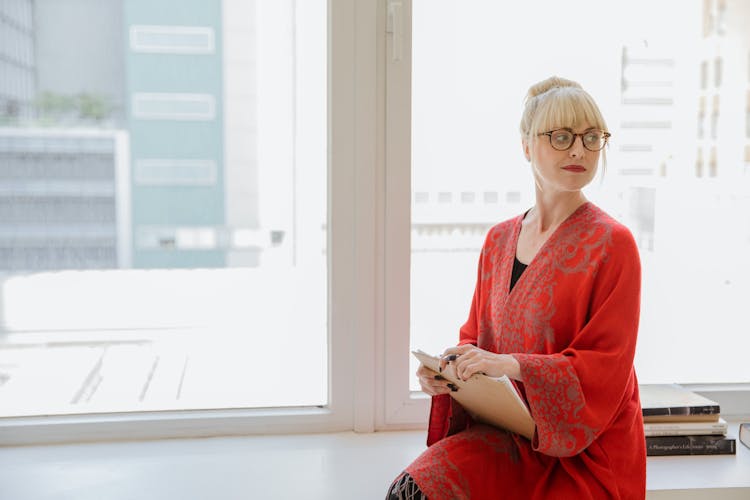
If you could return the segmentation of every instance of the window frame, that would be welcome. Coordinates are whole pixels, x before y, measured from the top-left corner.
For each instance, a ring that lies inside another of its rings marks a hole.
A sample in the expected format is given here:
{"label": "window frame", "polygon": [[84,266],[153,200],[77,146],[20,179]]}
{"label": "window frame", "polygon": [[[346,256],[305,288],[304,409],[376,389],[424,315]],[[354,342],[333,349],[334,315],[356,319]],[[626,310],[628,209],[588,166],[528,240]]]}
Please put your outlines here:
{"label": "window frame", "polygon": [[328,282],[328,404],[324,407],[194,410],[13,417],[0,417],[0,445],[12,445],[103,440],[199,437],[239,434],[258,434],[304,432],[329,432],[355,429],[365,431],[374,429],[375,358],[373,349],[363,349],[375,345],[375,235],[367,231],[357,231],[356,227],[375,227],[374,154],[376,147],[376,111],[374,101],[377,66],[377,41],[384,38],[383,33],[376,33],[378,0],[351,2],[347,0],[327,0],[328,104],[327,246]]}
{"label": "window frame", "polygon": [[430,400],[424,393],[410,391],[407,381],[409,376],[410,338],[410,266],[411,244],[411,110],[412,72],[411,1],[389,0],[386,6],[388,36],[384,48],[385,74],[385,124],[384,235],[384,277],[385,281],[384,310],[386,364],[387,368],[384,372],[384,404],[378,425],[380,429],[423,427],[426,423]]}

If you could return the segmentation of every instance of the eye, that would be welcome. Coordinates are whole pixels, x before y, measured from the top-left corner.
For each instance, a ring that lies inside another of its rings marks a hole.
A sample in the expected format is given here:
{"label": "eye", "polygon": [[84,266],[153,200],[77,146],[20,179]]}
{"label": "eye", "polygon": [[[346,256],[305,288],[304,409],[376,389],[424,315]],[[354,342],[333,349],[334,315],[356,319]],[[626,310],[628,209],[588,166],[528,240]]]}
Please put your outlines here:
{"label": "eye", "polygon": [[572,135],[570,132],[564,131],[557,131],[552,134],[552,139],[556,144],[565,145],[571,141]]}
{"label": "eye", "polygon": [[585,142],[590,145],[598,144],[600,141],[602,136],[601,132],[595,131],[590,131],[585,134],[584,137]]}

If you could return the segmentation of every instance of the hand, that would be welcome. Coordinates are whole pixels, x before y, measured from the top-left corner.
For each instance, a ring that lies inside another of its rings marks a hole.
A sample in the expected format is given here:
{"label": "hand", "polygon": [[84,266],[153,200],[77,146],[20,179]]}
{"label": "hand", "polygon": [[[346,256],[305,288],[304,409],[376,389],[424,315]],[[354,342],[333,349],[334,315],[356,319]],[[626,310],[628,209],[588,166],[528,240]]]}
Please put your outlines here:
{"label": "hand", "polygon": [[440,360],[440,370],[444,370],[448,362],[453,363],[456,375],[462,381],[467,380],[476,373],[482,373],[488,376],[497,378],[506,375],[510,378],[521,381],[520,365],[514,357],[508,354],[497,354],[479,348],[473,345],[468,344],[446,349]]}
{"label": "hand", "polygon": [[422,391],[431,396],[450,393],[453,389],[449,386],[449,382],[443,378],[440,374],[420,364],[416,374],[418,377]]}

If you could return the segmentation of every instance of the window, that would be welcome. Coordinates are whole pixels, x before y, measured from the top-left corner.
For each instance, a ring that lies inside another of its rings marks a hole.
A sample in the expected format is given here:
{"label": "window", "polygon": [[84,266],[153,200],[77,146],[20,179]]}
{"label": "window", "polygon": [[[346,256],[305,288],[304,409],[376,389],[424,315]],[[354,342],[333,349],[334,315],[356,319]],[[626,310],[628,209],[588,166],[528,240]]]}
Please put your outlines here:
{"label": "window", "polygon": [[727,9],[726,0],[717,0],[716,9],[716,33],[719,35],[724,35],[728,33],[727,24]]}
{"label": "window", "polygon": [[716,177],[718,172],[718,160],[716,147],[712,147],[710,152],[709,169],[709,177]]}
{"label": "window", "polygon": [[[740,354],[726,353],[725,345],[742,345],[747,339],[735,326],[743,323],[741,301],[750,294],[750,269],[748,265],[747,182],[736,177],[740,170],[719,169],[716,150],[737,146],[737,131],[717,129],[719,94],[713,96],[711,133],[716,145],[704,160],[693,127],[684,128],[682,122],[693,123],[695,95],[707,86],[709,66],[690,47],[705,42],[686,29],[664,33],[662,28],[678,11],[688,19],[700,20],[700,3],[688,9],[680,2],[662,2],[650,22],[624,33],[605,23],[589,26],[580,36],[562,28],[570,7],[538,2],[509,5],[476,0],[457,11],[451,1],[413,1],[411,141],[411,189],[440,197],[440,192],[506,189],[520,193],[513,202],[503,198],[495,206],[446,199],[450,209],[439,212],[417,203],[410,208],[414,228],[429,220],[449,229],[438,235],[415,237],[412,231],[410,330],[411,347],[438,352],[457,341],[459,328],[466,319],[473,289],[478,252],[489,226],[522,212],[534,203],[531,179],[522,156],[518,126],[523,96],[530,84],[554,74],[580,81],[600,102],[613,134],[605,178],[589,187],[588,196],[630,227],[640,246],[644,272],[642,317],[636,365],[640,382],[719,383],[748,383],[748,373]],[[710,252],[701,241],[732,249],[717,267],[704,259]],[[722,233],[711,221],[731,217],[744,232],[741,236]],[[612,15],[618,19],[639,18],[640,3],[620,4]],[[571,51],[552,51],[553,40],[565,39],[568,47],[587,47],[586,59]],[[715,84],[730,80],[730,68],[714,61]],[[678,77],[693,72],[699,67],[701,82]],[[708,354],[709,360],[699,368],[693,361]],[[498,47],[516,47],[520,39],[524,50],[502,50]],[[703,338],[709,329],[713,340],[708,347]],[[696,183],[696,177],[711,177],[711,183]],[[404,376],[410,376],[418,367],[414,361]],[[703,99],[697,103],[700,129]],[[706,232],[697,242],[695,231]],[[627,45],[627,58],[618,57]],[[411,390],[419,389],[412,376]]]}
{"label": "window", "polygon": [[720,87],[722,83],[723,61],[721,57],[716,57],[714,61],[714,87]]}
{"label": "window", "polygon": [[713,0],[703,0],[702,21],[703,29],[702,33],[704,38],[708,37],[712,34],[714,22],[713,7]]}
{"label": "window", "polygon": [[200,120],[213,121],[216,113],[215,96],[208,94],[162,93],[144,93],[138,92],[133,95],[133,105],[132,114],[134,118],[156,120]]}
{"label": "window", "polygon": [[203,54],[211,53],[215,50],[214,33],[213,28],[209,27],[156,26],[130,26],[130,43],[133,51],[141,52],[164,53]]}
{"label": "window", "polygon": [[713,95],[713,104],[711,118],[711,139],[717,139],[718,135],[718,125],[720,113],[720,94]]}
{"label": "window", "polygon": [[[0,107],[0,360],[0,417],[235,408],[330,408],[329,321],[341,322],[328,314],[328,258],[342,246],[329,245],[327,199],[336,207],[343,202],[327,192],[327,3],[283,1],[161,2],[159,10],[145,2],[85,2],[77,7],[50,2],[18,1],[24,10],[1,8],[0,38],[38,58],[34,64],[15,64],[19,71],[2,75],[11,88],[23,88],[32,76],[31,113],[15,115]],[[289,376],[277,367],[280,360],[303,376]],[[34,8],[33,25],[19,16]],[[331,179],[340,184],[344,174],[334,168]],[[347,237],[345,221],[335,226]]]}

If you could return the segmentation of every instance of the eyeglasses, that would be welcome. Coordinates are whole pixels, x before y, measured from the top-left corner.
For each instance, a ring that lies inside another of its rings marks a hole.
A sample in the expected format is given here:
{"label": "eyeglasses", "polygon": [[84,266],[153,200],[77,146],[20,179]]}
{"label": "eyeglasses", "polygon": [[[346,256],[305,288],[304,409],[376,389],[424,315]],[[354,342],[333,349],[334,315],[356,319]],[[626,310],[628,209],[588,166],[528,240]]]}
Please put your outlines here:
{"label": "eyeglasses", "polygon": [[599,130],[589,130],[581,134],[577,134],[568,129],[558,129],[552,131],[536,134],[539,136],[545,135],[549,137],[550,144],[555,150],[564,151],[570,149],[574,144],[576,137],[581,137],[583,147],[590,151],[595,152],[600,151],[607,143],[608,139],[612,134]]}

